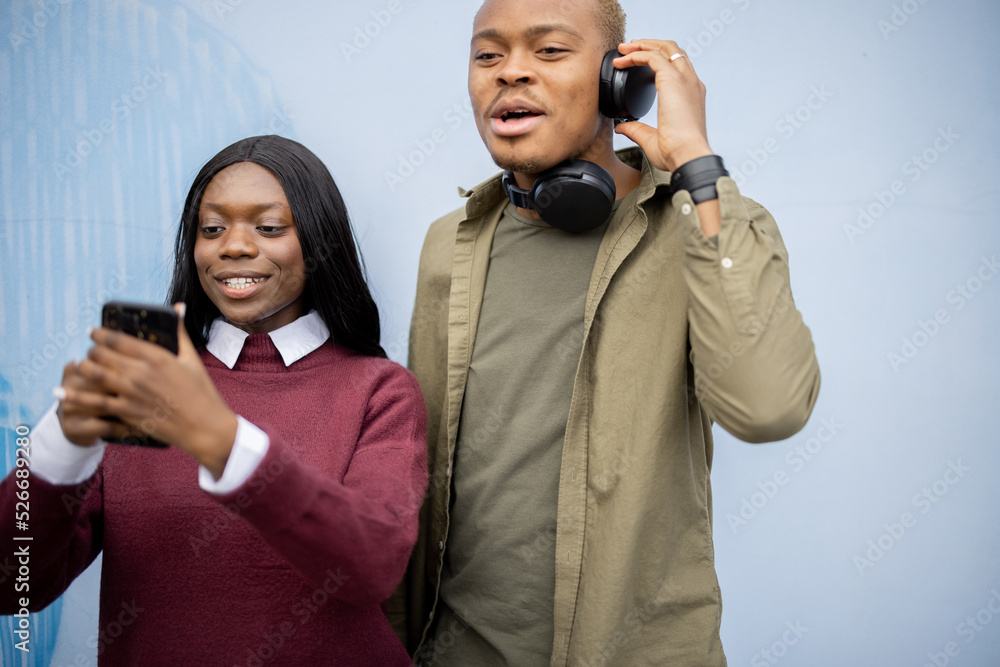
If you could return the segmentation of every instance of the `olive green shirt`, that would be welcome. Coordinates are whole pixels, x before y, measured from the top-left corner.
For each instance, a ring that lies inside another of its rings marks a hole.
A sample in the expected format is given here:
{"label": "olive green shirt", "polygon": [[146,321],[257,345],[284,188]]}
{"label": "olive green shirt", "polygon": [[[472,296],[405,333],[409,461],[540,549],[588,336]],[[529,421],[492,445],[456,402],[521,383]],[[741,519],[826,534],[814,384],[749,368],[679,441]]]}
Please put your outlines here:
{"label": "olive green shirt", "polygon": [[557,504],[562,449],[577,363],[582,346],[587,286],[607,222],[585,233],[570,233],[520,215],[513,204],[508,204],[495,232],[474,347],[462,407],[454,464],[450,531],[442,575],[437,632],[428,660],[435,666],[547,665],[552,646]]}
{"label": "olive green shirt", "polygon": [[[762,206],[742,196],[727,176],[717,182],[722,219],[716,245],[703,235],[690,194],[669,189],[670,174],[652,168],[637,148],[618,155],[643,172],[633,205],[616,217],[603,236],[587,290],[583,336],[561,456],[555,539],[552,665],[725,665],[720,638],[721,596],[714,567],[710,473],[713,420],[745,442],[763,442],[788,438],[805,425],[818,395],[820,377],[811,336],[791,298],[787,254],[773,219]],[[422,527],[407,576],[388,606],[390,619],[411,650],[417,650],[435,610],[450,528],[451,480],[461,411],[476,336],[494,232],[506,203],[497,176],[466,193],[467,205],[431,225],[421,254],[408,360],[421,385],[427,405],[430,484],[422,510]]]}

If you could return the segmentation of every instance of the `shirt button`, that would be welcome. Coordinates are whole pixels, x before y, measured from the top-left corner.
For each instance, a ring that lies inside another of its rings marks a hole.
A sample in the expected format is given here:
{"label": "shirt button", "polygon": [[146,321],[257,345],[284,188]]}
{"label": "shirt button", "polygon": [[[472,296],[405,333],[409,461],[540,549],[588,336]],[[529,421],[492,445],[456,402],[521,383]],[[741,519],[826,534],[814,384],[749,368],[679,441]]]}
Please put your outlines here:
{"label": "shirt button", "polygon": [[684,203],[681,208],[681,211],[683,215],[688,215],[692,212],[692,208],[690,204]]}
{"label": "shirt button", "polygon": [[443,540],[441,541],[439,541],[439,550],[443,550],[444,546],[444,544]]}
{"label": "shirt button", "polygon": [[732,268],[733,264],[733,262],[730,257],[725,257],[721,260],[721,264],[723,268],[728,269]]}

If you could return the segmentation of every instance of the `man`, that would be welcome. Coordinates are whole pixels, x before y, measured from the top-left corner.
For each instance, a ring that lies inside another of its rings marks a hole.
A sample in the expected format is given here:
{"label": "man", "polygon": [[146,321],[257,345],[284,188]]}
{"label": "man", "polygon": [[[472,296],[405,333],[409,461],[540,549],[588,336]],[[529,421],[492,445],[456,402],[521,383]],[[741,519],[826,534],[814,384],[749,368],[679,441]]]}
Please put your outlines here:
{"label": "man", "polygon": [[[748,443],[787,438],[803,427],[818,395],[819,373],[811,338],[791,298],[786,252],[773,219],[761,206],[741,196],[730,177],[711,178],[708,188],[682,188],[711,157],[705,126],[704,87],[676,42],[644,39],[621,44],[616,68],[647,65],[656,73],[657,127],[629,121],[616,127],[598,112],[598,80],[603,54],[624,40],[624,15],[615,0],[487,0],[474,20],[468,86],[479,132],[494,160],[521,189],[529,190],[542,172],[572,157],[602,166],[615,181],[615,208],[597,228],[573,234],[548,225],[532,210],[511,204],[497,176],[466,193],[467,205],[431,225],[422,251],[409,358],[427,400],[431,479],[420,542],[390,614],[408,613],[407,626],[395,621],[420,663],[437,665],[725,665],[719,634],[721,599],[713,561],[710,474],[713,421]],[[613,130],[633,139],[640,148],[614,153]]]}

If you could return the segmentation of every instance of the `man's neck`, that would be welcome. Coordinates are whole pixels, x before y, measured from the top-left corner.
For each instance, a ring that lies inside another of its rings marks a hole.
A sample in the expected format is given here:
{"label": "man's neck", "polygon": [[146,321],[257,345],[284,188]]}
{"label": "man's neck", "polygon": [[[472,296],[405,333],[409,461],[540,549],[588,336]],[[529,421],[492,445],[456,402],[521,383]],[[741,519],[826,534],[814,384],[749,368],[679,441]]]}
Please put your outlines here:
{"label": "man's neck", "polygon": [[[616,191],[616,200],[621,200],[634,190],[639,185],[641,178],[641,171],[632,167],[620,160],[613,150],[602,151],[598,156],[585,154],[575,158],[593,162],[608,171],[615,183]],[[540,173],[528,174],[513,172],[515,181],[520,188],[530,190]],[[541,219],[537,212],[531,210],[518,207],[517,212],[528,219]]]}

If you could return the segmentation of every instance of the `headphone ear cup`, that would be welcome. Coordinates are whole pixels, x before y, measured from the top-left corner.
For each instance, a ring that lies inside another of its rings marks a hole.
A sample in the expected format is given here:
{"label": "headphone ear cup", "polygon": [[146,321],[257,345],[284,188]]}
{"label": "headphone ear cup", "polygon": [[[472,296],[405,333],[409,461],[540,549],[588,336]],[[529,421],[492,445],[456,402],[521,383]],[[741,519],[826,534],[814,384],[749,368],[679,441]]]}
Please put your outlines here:
{"label": "headphone ear cup", "polygon": [[545,222],[564,231],[579,233],[591,230],[603,224],[608,218],[616,198],[616,188],[613,177],[599,165],[584,160],[569,160],[541,174],[533,186],[531,193],[533,207]]}
{"label": "headphone ear cup", "polygon": [[599,109],[602,114],[613,119],[624,119],[633,120],[643,116],[649,111],[656,93],[655,84],[655,73],[650,67],[637,65],[623,69],[614,68],[613,60],[621,55],[617,49],[612,49],[605,54],[601,67],[599,89]]}
{"label": "headphone ear cup", "polygon": [[655,73],[650,67],[643,65],[636,65],[623,70],[617,70],[621,75],[620,84],[614,87],[616,108],[621,118],[632,119],[637,119],[645,115],[651,107],[656,94],[655,79]]}
{"label": "headphone ear cup", "polygon": [[616,48],[608,51],[603,58],[600,71],[599,96],[599,108],[602,115],[612,118],[618,118],[620,110],[616,104],[616,96],[614,91],[616,86],[616,79],[624,70],[617,70],[613,64],[613,60],[621,55]]}

